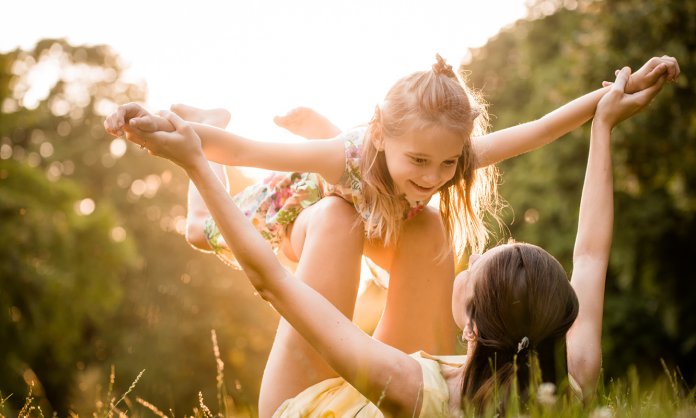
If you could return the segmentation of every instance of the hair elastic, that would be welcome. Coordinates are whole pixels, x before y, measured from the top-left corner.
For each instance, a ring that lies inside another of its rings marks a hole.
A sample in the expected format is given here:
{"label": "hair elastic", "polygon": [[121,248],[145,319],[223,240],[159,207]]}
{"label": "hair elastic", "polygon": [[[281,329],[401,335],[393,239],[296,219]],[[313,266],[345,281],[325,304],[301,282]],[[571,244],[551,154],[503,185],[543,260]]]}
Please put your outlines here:
{"label": "hair elastic", "polygon": [[432,70],[435,74],[439,74],[451,78],[457,78],[453,70],[451,65],[447,64],[445,60],[438,54],[436,54],[436,63],[432,65]]}
{"label": "hair elastic", "polygon": [[519,354],[523,351],[527,349],[529,346],[529,341],[528,337],[524,336],[518,344],[517,347],[517,354]]}

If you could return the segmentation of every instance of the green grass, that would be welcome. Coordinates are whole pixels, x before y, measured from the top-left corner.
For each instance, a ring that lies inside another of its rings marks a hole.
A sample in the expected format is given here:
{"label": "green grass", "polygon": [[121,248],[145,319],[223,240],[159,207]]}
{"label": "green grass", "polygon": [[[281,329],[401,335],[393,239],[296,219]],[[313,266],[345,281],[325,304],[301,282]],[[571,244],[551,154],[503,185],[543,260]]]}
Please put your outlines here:
{"label": "green grass", "polygon": [[[688,388],[678,371],[669,370],[663,362],[664,375],[654,382],[641,382],[635,368],[631,368],[624,379],[612,380],[598,387],[596,396],[583,404],[572,396],[559,396],[553,384],[542,384],[534,391],[526,405],[520,405],[513,397],[505,417],[545,418],[558,417],[609,418],[637,417],[660,418],[696,418],[696,390]],[[88,415],[94,418],[147,417],[174,418],[172,410],[166,412],[137,395],[137,384],[145,370],[141,371],[123,394],[115,394],[113,390],[115,377],[114,368],[112,367],[105,397],[95,400],[94,411]],[[220,358],[216,335],[213,329],[211,336],[217,368],[216,379],[216,399],[212,404],[199,392],[198,401],[185,416],[199,418],[248,418],[258,416],[255,410],[236,406],[226,387],[224,380],[224,364]],[[21,411],[12,411],[7,402],[10,397],[0,393],[0,418],[13,416],[24,417],[47,417],[33,393],[33,386],[30,386]],[[483,416],[496,416],[492,413]]]}
{"label": "green grass", "polygon": [[[507,417],[549,418],[554,417],[620,418],[624,417],[675,418],[696,418],[696,400],[694,390],[687,390],[675,373],[669,373],[655,382],[642,385],[635,371],[629,371],[626,378],[612,381],[598,389],[598,395],[586,405],[567,397],[557,397],[547,385],[537,392],[536,399],[521,407],[519,411],[508,411]],[[92,416],[96,418],[129,417],[174,417],[171,411],[165,412],[156,406],[137,396],[137,378],[125,393],[118,395],[108,392],[105,399],[97,400]],[[199,392],[198,405],[192,405],[187,417],[205,418],[222,417],[229,418],[256,417],[256,411],[236,408],[224,388],[223,378],[218,382],[218,397],[217,402],[208,403]],[[47,417],[32,394],[30,389],[24,405],[16,415],[20,417]],[[0,417],[11,417],[6,404],[8,397],[0,397]],[[113,387],[113,379],[108,387]]]}

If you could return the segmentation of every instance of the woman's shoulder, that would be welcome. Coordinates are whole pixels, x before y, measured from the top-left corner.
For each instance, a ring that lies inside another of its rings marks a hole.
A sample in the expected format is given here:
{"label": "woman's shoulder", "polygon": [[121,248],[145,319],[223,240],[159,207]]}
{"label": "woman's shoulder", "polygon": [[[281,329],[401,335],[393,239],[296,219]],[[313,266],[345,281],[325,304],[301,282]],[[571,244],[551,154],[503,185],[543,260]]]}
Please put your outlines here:
{"label": "woman's shoulder", "polygon": [[436,363],[441,366],[444,365],[451,367],[459,367],[463,366],[466,360],[466,355],[432,355],[428,353],[423,351],[415,352],[411,356],[417,359],[429,360]]}
{"label": "woman's shoulder", "polygon": [[449,387],[443,373],[443,369],[448,368],[455,368],[462,367],[465,361],[466,356],[434,356],[422,351],[410,355],[421,364],[423,375],[423,400],[419,417],[442,416],[450,416],[449,398],[450,399]]}

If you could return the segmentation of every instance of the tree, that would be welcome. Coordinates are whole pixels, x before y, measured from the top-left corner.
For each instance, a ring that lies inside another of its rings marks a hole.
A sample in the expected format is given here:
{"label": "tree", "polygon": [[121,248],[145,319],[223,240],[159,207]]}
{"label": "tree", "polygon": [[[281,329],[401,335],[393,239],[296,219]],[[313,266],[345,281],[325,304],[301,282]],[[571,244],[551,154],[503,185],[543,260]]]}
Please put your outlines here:
{"label": "tree", "polygon": [[[694,194],[696,146],[696,106],[693,101],[696,51],[696,2],[692,0],[628,1],[615,0],[595,1],[535,1],[530,14],[537,19],[520,21],[493,38],[483,47],[474,51],[471,63],[463,67],[474,85],[483,89],[494,115],[493,126],[498,129],[536,118],[579,95],[599,87],[602,80],[613,80],[613,70],[627,64],[636,70],[650,56],[673,55],[679,59],[683,73],[678,84],[667,86],[646,112],[623,123],[614,130],[614,145],[616,212],[615,238],[609,271],[604,322],[604,365],[607,376],[623,376],[629,364],[637,364],[643,376],[661,372],[659,358],[665,358],[671,365],[678,365],[692,384],[696,379],[696,321],[690,311],[696,300],[696,286],[692,280],[695,260],[693,237],[696,231]],[[503,183],[500,191],[514,210],[505,215],[512,223],[510,230],[515,239],[537,243],[550,251],[569,269],[571,265],[572,246],[589,136],[589,124],[559,141],[531,154],[501,164]]]}
{"label": "tree", "polygon": [[122,290],[118,284],[119,275],[133,258],[132,247],[129,242],[115,243],[112,238],[114,219],[113,209],[104,204],[88,215],[84,202],[80,208],[81,192],[72,181],[52,183],[41,174],[27,166],[13,161],[2,161],[0,165],[2,184],[0,190],[1,236],[13,238],[0,241],[0,274],[4,289],[0,296],[3,309],[0,319],[0,334],[4,343],[0,349],[0,375],[7,379],[5,389],[17,393],[25,393],[26,384],[22,378],[28,369],[36,375],[48,400],[57,410],[64,410],[75,374],[75,363],[90,356],[88,346],[98,328],[105,327],[122,296]]}
{"label": "tree", "polygon": [[[35,380],[53,409],[65,416],[69,409],[84,413],[93,411],[109,380],[110,365],[116,366],[116,393],[123,393],[141,370],[147,369],[138,384],[138,395],[165,409],[190,410],[201,390],[208,400],[216,397],[216,365],[210,340],[210,329],[217,329],[222,359],[226,363],[225,382],[235,403],[255,405],[263,366],[271,343],[277,316],[268,306],[260,302],[240,272],[230,270],[212,256],[192,251],[182,238],[187,181],[183,172],[166,161],[151,157],[122,139],[108,137],[102,128],[103,118],[120,103],[145,100],[145,85],[125,81],[119,57],[106,46],[72,46],[62,40],[43,40],[31,51],[16,50],[0,56],[0,201],[2,241],[0,261],[2,313],[0,317],[0,337],[13,343],[0,345],[0,391],[15,394],[9,401],[21,406],[26,381]],[[50,76],[45,83],[35,83],[37,73]]]}

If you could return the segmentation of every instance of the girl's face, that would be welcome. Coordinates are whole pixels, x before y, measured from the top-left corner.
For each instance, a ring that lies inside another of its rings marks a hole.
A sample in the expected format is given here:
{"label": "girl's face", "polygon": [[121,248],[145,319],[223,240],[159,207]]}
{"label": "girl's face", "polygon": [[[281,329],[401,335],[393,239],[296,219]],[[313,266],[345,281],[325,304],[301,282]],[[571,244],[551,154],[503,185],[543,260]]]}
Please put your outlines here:
{"label": "girl's face", "polygon": [[416,129],[405,128],[405,133],[397,137],[385,137],[382,144],[376,144],[378,149],[383,148],[389,173],[398,191],[410,201],[426,201],[454,176],[458,161],[463,151],[464,143],[462,136],[450,130],[436,125]]}

